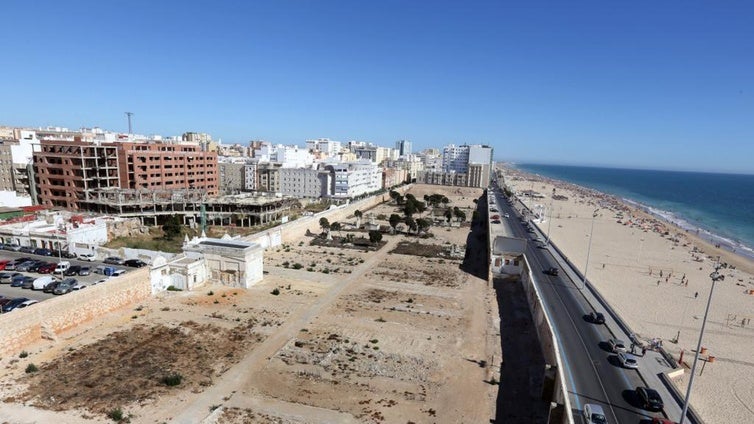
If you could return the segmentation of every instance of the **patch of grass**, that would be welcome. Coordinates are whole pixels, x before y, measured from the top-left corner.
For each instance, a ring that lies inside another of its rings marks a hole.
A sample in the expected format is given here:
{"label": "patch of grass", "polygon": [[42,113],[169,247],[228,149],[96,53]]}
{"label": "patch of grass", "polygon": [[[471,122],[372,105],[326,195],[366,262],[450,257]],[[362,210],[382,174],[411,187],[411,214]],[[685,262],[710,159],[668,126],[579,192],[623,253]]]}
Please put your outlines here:
{"label": "patch of grass", "polygon": [[275,288],[271,291],[271,294],[276,296],[280,294],[280,291],[277,287]]}
{"label": "patch of grass", "polygon": [[21,353],[20,351],[19,358],[25,358],[29,356],[29,353],[25,351],[22,351]]}
{"label": "patch of grass", "polygon": [[377,322],[381,322],[383,323],[387,321],[384,318],[380,317],[375,320]]}
{"label": "patch of grass", "polygon": [[108,412],[107,417],[111,419],[116,422],[120,422],[124,420],[124,416],[123,412],[120,408],[116,408]]}
{"label": "patch of grass", "polygon": [[31,363],[29,364],[28,364],[25,370],[25,371],[27,374],[36,372],[38,371],[38,367],[35,364]]}
{"label": "patch of grass", "polygon": [[371,338],[370,343],[374,344],[377,344],[378,343],[378,339],[372,339]]}

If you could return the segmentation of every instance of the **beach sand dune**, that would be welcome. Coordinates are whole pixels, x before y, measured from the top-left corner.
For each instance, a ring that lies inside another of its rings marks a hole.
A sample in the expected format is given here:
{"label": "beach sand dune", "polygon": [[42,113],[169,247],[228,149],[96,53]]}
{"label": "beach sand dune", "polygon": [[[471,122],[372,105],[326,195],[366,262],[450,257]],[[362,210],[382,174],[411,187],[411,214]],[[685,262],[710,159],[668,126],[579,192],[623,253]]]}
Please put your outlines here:
{"label": "beach sand dune", "polygon": [[[586,263],[592,217],[596,209],[587,277],[590,281],[637,334],[644,339],[663,339],[663,347],[677,359],[685,351],[683,361],[690,367],[692,362],[711,285],[710,274],[718,257],[729,266],[721,270],[726,280],[716,284],[703,343],[707,353],[701,358],[714,356],[715,360],[697,368],[691,403],[707,422],[754,422],[754,325],[749,322],[754,316],[754,265],[751,261],[712,245],[691,233],[630,206],[614,197],[566,183],[506,169],[506,182],[533,211],[551,210],[552,219],[539,224],[544,231],[549,231],[552,240],[583,273]],[[685,394],[689,368],[684,376],[675,382]],[[551,212],[541,212],[548,217]]]}

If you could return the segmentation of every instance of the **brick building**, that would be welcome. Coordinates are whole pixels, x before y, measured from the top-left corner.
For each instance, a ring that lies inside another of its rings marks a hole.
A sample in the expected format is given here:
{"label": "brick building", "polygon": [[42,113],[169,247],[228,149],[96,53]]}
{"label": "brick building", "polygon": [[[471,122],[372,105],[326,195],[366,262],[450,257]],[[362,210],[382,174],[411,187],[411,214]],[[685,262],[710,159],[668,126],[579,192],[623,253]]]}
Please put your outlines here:
{"label": "brick building", "polygon": [[124,142],[102,143],[81,141],[41,140],[40,150],[33,155],[35,179],[38,190],[39,204],[46,206],[64,208],[70,210],[87,210],[89,200],[98,189],[144,189],[148,190],[163,189],[174,190],[191,188],[205,190],[208,195],[218,195],[217,156],[215,152],[203,152],[198,145],[186,144]]}

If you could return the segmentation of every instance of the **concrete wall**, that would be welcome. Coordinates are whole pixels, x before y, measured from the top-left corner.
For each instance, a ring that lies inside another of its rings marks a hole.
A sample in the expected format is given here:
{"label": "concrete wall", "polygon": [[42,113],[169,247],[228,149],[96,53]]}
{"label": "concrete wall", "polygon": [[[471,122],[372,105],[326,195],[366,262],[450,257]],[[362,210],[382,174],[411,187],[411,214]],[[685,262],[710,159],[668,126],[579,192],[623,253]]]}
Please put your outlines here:
{"label": "concrete wall", "polygon": [[0,355],[15,355],[29,345],[45,338],[54,340],[60,334],[76,326],[102,316],[109,312],[141,301],[151,296],[151,285],[147,267],[128,272],[122,276],[83,290],[40,302],[27,308],[0,315],[0,350]]}

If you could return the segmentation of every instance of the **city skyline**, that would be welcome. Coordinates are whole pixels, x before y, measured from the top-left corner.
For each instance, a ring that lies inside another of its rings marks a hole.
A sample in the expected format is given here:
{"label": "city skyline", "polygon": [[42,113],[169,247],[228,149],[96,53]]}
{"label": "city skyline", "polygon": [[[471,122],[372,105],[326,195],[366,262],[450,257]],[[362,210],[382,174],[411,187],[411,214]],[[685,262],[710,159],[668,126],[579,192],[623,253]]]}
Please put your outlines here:
{"label": "city skyline", "polygon": [[8,21],[1,29],[6,53],[17,61],[4,69],[3,88],[7,98],[0,110],[4,125],[94,127],[127,132],[126,111],[133,112],[134,133],[176,135],[187,131],[206,132],[228,144],[260,138],[275,143],[300,145],[308,138],[369,141],[388,148],[401,139],[411,140],[414,151],[451,144],[485,144],[494,146],[497,160],[632,168],[754,173],[750,161],[754,131],[749,122],[754,106],[752,30],[746,19],[753,7],[741,1],[723,10],[710,5],[679,3],[614,6],[597,3],[528,6],[491,3],[403,3],[357,4],[342,2],[252,4],[151,2],[107,3],[10,2],[5,6]]}

